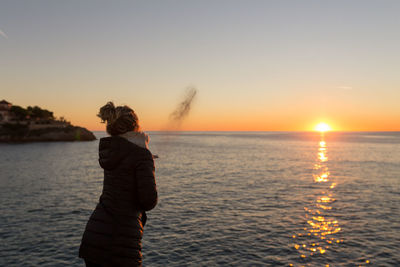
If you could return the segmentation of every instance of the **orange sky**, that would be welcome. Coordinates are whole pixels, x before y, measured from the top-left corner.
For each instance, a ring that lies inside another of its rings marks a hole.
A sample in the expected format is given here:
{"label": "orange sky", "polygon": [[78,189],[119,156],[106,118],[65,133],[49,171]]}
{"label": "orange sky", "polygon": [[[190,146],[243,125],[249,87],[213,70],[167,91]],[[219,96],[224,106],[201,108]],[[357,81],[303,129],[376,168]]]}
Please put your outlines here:
{"label": "orange sky", "polygon": [[178,130],[207,131],[311,131],[318,122],[325,121],[336,131],[400,131],[400,54],[397,50],[400,46],[400,1],[385,5],[378,1],[373,2],[317,1],[305,1],[300,4],[288,4],[283,1],[258,1],[249,5],[247,1],[238,1],[228,5],[222,1],[183,1],[172,5],[166,2],[133,1],[99,4],[95,1],[64,1],[51,4],[41,0],[24,2],[8,1],[0,8],[0,98],[21,106],[36,105],[54,111],[56,116],[64,116],[74,124],[94,130],[105,130],[96,115],[98,109],[108,101],[114,101],[116,105],[127,104],[137,112],[144,130],[169,130],[168,117],[182,98],[186,87],[195,86],[198,90],[198,96],[188,117]]}

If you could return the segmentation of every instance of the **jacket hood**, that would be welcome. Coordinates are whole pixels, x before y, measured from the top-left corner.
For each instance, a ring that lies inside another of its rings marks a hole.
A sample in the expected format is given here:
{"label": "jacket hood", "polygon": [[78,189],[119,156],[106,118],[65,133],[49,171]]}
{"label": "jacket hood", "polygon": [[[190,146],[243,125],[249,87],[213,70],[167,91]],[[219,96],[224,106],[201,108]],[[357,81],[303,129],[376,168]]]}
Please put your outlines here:
{"label": "jacket hood", "polygon": [[130,142],[140,147],[148,149],[149,137],[146,133],[142,132],[138,132],[130,131],[120,135],[119,136],[124,138]]}
{"label": "jacket hood", "polygon": [[99,162],[100,166],[104,169],[110,170],[116,168],[124,157],[128,154],[130,150],[129,148],[131,144],[125,139],[117,136],[110,137],[100,138],[99,149]]}

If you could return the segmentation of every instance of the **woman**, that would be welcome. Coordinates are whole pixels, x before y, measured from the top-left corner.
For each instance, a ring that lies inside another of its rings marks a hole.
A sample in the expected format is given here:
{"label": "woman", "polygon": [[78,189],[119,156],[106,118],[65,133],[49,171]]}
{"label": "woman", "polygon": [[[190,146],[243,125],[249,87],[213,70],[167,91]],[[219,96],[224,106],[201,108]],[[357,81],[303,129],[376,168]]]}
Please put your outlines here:
{"label": "woman", "polygon": [[143,227],[146,221],[146,211],[153,209],[157,203],[157,192],[154,173],[154,163],[152,154],[148,149],[148,136],[140,130],[138,118],[132,109],[126,106],[119,106],[115,108],[113,102],[109,102],[100,109],[99,115],[103,122],[107,122],[107,131],[111,136],[100,139],[99,150],[99,162],[104,171],[103,189],[99,201],[86,226],[78,255],[85,260],[86,266],[110,266],[114,267],[121,266],[142,266],[141,242],[143,231]]}

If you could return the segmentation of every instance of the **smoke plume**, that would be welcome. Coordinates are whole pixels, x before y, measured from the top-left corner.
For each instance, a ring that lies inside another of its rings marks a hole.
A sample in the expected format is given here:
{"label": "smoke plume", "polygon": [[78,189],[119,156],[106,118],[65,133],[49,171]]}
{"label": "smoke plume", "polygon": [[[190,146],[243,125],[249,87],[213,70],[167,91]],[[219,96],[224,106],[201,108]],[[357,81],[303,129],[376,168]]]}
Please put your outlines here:
{"label": "smoke plume", "polygon": [[188,87],[187,90],[185,97],[183,101],[179,103],[175,110],[169,116],[171,124],[180,125],[183,120],[187,117],[191,109],[191,107],[197,93],[197,89],[194,87]]}
{"label": "smoke plume", "polygon": [[177,106],[169,116],[169,120],[167,125],[162,130],[171,133],[162,135],[161,134],[161,139],[159,143],[155,148],[155,152],[162,154],[166,154],[171,147],[171,142],[175,139],[180,135],[179,130],[180,126],[183,121],[189,114],[192,107],[193,102],[195,99],[198,90],[194,87],[188,87],[184,98]]}

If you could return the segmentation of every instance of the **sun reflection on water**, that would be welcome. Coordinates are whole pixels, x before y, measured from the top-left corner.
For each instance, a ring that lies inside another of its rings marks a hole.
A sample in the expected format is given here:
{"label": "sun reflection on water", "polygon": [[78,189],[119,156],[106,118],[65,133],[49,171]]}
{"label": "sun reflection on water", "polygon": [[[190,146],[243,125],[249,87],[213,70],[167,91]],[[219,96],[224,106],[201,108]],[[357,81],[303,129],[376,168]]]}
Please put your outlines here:
{"label": "sun reflection on water", "polygon": [[294,240],[293,246],[299,254],[301,259],[304,260],[310,259],[315,256],[327,253],[333,246],[337,246],[344,240],[336,235],[342,230],[338,221],[335,217],[334,210],[332,205],[336,200],[334,197],[334,190],[337,184],[332,178],[329,171],[328,166],[327,144],[324,139],[324,135],[321,135],[321,139],[318,146],[317,159],[314,165],[313,172],[314,170],[313,180],[318,189],[321,189],[322,192],[318,193],[314,201],[304,207],[305,214],[304,215],[306,223],[303,229],[296,234],[291,236]]}

